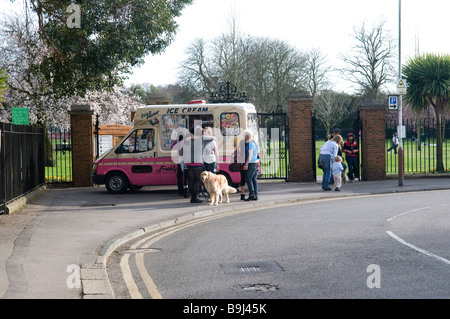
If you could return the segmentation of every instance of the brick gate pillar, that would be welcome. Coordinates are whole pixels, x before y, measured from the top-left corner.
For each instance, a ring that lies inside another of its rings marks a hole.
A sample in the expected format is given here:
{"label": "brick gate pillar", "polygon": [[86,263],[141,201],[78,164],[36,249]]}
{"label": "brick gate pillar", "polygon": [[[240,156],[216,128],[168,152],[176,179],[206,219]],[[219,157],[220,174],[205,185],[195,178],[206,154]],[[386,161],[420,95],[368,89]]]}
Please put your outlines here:
{"label": "brick gate pillar", "polygon": [[383,180],[386,178],[386,168],[385,170],[386,156],[385,142],[386,134],[386,105],[385,101],[373,100],[367,100],[362,103],[360,109],[360,115],[362,126],[361,143],[360,147],[362,159],[361,157],[362,180],[370,181]]}
{"label": "brick gate pillar", "polygon": [[291,92],[288,98],[289,137],[289,164],[290,168],[289,173],[289,181],[296,182],[315,182],[315,175],[313,169],[315,169],[315,162],[312,147],[313,138],[312,133],[312,104],[313,98],[308,91],[298,91],[296,92]]}
{"label": "brick gate pillar", "polygon": [[72,105],[69,112],[70,116],[71,128],[72,163],[73,175],[73,187],[88,187],[93,185],[91,175],[92,167],[95,160],[94,149],[94,115],[93,117],[94,112],[89,105]]}

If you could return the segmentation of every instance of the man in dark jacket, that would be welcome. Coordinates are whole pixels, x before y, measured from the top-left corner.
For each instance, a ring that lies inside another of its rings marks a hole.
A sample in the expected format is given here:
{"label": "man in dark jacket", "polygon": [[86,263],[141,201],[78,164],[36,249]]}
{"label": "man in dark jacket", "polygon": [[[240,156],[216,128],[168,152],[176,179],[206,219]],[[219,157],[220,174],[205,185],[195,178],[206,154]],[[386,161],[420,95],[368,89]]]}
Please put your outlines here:
{"label": "man in dark jacket", "polygon": [[358,157],[359,149],[358,144],[355,140],[354,135],[353,133],[349,133],[347,137],[347,141],[344,144],[343,148],[348,166],[348,175],[350,182],[354,182],[355,180],[355,174],[358,170]]}

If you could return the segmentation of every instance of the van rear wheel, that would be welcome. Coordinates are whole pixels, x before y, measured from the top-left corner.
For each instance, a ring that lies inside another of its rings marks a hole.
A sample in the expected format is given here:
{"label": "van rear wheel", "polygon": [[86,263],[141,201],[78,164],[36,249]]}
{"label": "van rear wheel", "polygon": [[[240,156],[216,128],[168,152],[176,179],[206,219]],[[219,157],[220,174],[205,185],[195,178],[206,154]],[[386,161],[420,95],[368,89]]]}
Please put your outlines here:
{"label": "van rear wheel", "polygon": [[105,185],[107,189],[110,193],[117,194],[121,194],[126,192],[128,188],[128,180],[126,176],[123,173],[119,172],[113,172],[107,176]]}

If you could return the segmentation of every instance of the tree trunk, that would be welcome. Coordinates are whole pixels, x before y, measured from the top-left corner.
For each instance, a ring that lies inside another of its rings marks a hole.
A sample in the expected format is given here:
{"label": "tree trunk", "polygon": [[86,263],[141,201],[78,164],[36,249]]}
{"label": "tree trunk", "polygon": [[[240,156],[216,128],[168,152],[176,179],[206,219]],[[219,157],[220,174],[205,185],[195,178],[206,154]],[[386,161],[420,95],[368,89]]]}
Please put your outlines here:
{"label": "tree trunk", "polygon": [[443,153],[442,132],[441,113],[435,107],[436,121],[436,170],[439,172],[444,172],[443,157]]}
{"label": "tree trunk", "polygon": [[420,152],[421,150],[422,130],[421,128],[422,122],[420,118],[418,118],[416,119],[417,123],[417,139],[416,139],[418,151]]}

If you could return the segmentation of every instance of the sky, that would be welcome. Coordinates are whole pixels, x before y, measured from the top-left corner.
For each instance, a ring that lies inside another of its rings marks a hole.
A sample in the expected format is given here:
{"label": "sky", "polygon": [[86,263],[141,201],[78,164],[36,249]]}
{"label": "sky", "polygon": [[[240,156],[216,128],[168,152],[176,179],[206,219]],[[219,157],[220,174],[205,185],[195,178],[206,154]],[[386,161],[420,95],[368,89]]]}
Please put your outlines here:
{"label": "sky", "polygon": [[[187,6],[177,20],[179,26],[174,42],[161,54],[147,56],[143,65],[134,68],[125,85],[149,83],[157,86],[177,83],[177,67],[185,58],[185,49],[197,38],[212,40],[229,29],[229,18],[234,15],[237,20],[239,30],[243,35],[258,36],[283,40],[300,50],[307,50],[319,47],[332,66],[343,66],[338,55],[348,53],[355,43],[352,37],[354,27],[360,27],[364,21],[369,27],[385,19],[385,29],[390,31],[393,37],[397,40],[399,32],[399,0],[236,0],[194,0],[193,4]],[[401,12],[402,63],[405,63],[417,50],[421,53],[443,53],[450,54],[450,20],[448,14],[450,7],[450,0],[403,0]],[[340,91],[350,91],[348,83],[336,77],[331,79],[334,89]],[[9,0],[0,0],[0,12],[7,12],[11,7]],[[15,0],[19,5],[23,0]],[[391,87],[395,89],[396,82]]]}
{"label": "sky", "polygon": [[[394,38],[398,40],[399,28],[399,0],[319,0],[195,0],[193,4],[185,8],[178,19],[179,27],[175,40],[161,55],[147,56],[145,65],[136,68],[127,83],[150,83],[154,85],[164,85],[176,82],[178,65],[183,61],[185,49],[197,38],[212,40],[220,34],[228,31],[229,19],[233,12],[237,19],[239,30],[242,34],[280,39],[289,43],[300,50],[307,50],[315,47],[320,48],[332,65],[340,64],[339,55],[348,53],[354,43],[352,38],[353,28],[361,26],[364,21],[370,26],[384,19],[386,30],[391,31]],[[450,0],[401,0],[402,10],[401,36],[402,62],[406,62],[409,57],[415,55],[417,38],[420,52],[450,53],[450,21],[448,14],[450,7]],[[349,84],[337,78],[332,80],[335,84],[337,90],[348,91]],[[393,83],[394,90],[397,83]]]}

